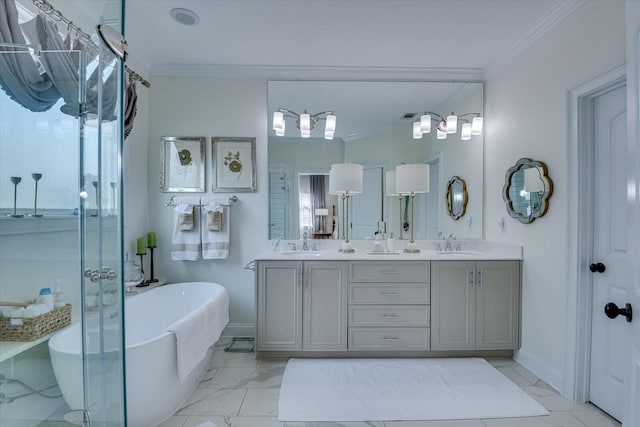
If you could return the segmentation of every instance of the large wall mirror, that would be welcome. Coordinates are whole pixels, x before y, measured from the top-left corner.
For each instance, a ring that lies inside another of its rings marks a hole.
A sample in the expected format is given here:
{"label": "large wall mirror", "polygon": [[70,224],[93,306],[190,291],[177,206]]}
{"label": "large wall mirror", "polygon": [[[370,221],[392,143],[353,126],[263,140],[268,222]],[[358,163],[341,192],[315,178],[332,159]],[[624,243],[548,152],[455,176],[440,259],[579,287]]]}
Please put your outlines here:
{"label": "large wall mirror", "polygon": [[[403,220],[397,196],[387,196],[384,182],[385,172],[394,169],[399,163],[430,163],[430,193],[416,195],[414,233],[416,239],[433,239],[439,232],[454,233],[460,238],[482,238],[483,162],[483,135],[474,135],[468,140],[461,140],[460,131],[438,140],[435,131],[423,134],[421,139],[413,139],[413,124],[425,110],[445,116],[449,114],[480,113],[483,117],[483,83],[348,81],[269,81],[268,89],[269,238],[299,239],[308,219],[320,221],[325,235],[340,227],[334,212],[340,212],[338,198],[325,197],[325,206],[306,203],[315,196],[306,192],[306,176],[327,175],[332,163],[358,162],[364,166],[364,188],[362,193],[350,198],[350,238],[357,239],[372,237],[385,224],[387,231],[398,237]],[[465,177],[469,199],[463,221],[457,221],[448,215],[445,196],[448,178],[456,175]],[[297,118],[285,117],[285,128],[276,132],[273,127],[274,112],[280,109],[311,116],[312,127],[304,138]],[[331,135],[325,135],[328,114],[335,115],[335,129]],[[318,227],[306,225],[313,231]],[[303,210],[307,217],[300,217]]]}

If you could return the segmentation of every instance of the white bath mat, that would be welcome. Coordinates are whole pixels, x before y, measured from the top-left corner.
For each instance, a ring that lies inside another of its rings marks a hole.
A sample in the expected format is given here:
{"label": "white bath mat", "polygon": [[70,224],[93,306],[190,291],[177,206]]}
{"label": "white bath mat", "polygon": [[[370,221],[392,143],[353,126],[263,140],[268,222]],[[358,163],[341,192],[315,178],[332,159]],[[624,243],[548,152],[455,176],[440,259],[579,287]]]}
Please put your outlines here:
{"label": "white bath mat", "polygon": [[537,416],[549,414],[542,406],[482,358],[439,358],[435,359],[290,359],[286,367],[279,395],[279,421],[387,421],[469,419]]}

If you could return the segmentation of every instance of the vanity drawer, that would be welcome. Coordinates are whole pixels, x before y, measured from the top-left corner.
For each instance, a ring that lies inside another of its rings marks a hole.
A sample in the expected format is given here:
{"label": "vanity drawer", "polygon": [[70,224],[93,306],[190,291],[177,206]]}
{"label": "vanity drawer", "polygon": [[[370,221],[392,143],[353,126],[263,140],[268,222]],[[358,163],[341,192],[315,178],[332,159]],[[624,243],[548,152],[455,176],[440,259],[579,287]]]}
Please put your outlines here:
{"label": "vanity drawer", "polygon": [[429,304],[430,298],[430,286],[426,284],[402,283],[397,284],[389,283],[369,284],[349,283],[349,304]]}
{"label": "vanity drawer", "polygon": [[412,261],[376,262],[372,261],[352,261],[349,265],[349,276],[348,280],[351,282],[416,282],[425,283],[430,281],[430,263],[427,261],[416,262]]}
{"label": "vanity drawer", "polygon": [[430,321],[430,306],[426,305],[353,305],[349,307],[349,326],[393,326],[416,327],[429,327]]}
{"label": "vanity drawer", "polygon": [[349,328],[348,349],[351,350],[428,350],[430,345],[430,328]]}

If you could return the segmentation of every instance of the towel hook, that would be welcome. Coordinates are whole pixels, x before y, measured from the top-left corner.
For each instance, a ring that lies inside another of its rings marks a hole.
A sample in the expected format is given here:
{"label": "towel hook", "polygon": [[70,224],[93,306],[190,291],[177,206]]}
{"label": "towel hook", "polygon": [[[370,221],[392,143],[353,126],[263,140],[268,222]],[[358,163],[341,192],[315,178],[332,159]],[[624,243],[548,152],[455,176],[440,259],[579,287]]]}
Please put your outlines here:
{"label": "towel hook", "polygon": [[163,206],[167,207],[171,206],[175,206],[175,197],[176,196],[172,195],[170,196],[169,197],[169,201]]}

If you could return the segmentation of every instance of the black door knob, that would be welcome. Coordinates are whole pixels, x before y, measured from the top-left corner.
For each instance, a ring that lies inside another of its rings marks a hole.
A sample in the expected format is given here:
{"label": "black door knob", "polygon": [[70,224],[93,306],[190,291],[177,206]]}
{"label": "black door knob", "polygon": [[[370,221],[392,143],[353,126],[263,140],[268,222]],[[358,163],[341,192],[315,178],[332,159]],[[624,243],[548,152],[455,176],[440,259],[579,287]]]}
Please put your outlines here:
{"label": "black door knob", "polygon": [[614,302],[610,302],[605,305],[604,309],[605,315],[611,319],[615,319],[618,315],[622,315],[626,317],[627,322],[632,322],[632,307],[628,302],[625,306],[625,308],[619,308]]}
{"label": "black door knob", "polygon": [[601,273],[605,272],[606,268],[606,267],[603,263],[599,262],[597,263],[592,263],[589,267],[590,271],[595,273],[596,272]]}

